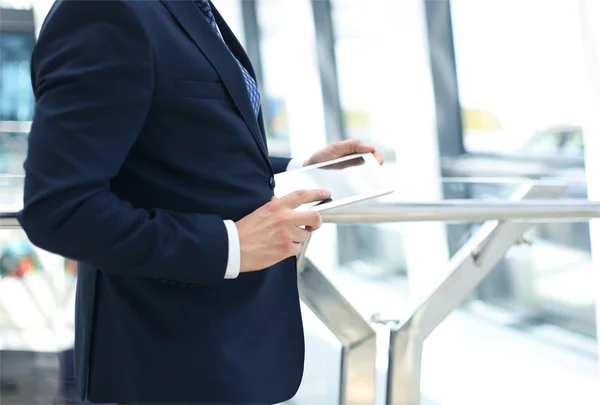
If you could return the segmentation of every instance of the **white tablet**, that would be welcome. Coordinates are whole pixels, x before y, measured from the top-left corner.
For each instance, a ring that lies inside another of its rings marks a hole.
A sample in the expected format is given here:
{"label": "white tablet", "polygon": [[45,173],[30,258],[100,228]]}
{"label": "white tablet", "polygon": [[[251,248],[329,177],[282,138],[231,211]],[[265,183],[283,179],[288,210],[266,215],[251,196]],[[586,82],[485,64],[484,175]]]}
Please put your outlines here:
{"label": "white tablet", "polygon": [[332,195],[328,200],[303,205],[297,210],[323,211],[349,204],[393,193],[394,189],[391,182],[375,157],[370,153],[360,154],[350,155],[330,161],[280,173],[275,176],[275,195],[279,198],[298,190],[309,189],[322,189],[330,191]]}

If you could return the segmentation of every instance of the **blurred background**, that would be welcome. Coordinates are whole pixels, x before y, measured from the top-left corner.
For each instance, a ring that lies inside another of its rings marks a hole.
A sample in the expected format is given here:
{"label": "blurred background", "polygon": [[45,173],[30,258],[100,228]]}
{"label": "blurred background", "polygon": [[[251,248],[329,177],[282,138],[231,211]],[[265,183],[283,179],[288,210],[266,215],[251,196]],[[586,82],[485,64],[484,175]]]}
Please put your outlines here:
{"label": "blurred background", "polygon": [[[588,108],[581,15],[600,25],[600,14],[585,14],[577,0],[213,0],[253,60],[261,89],[271,155],[305,157],[329,142],[357,137],[382,149],[398,190],[390,199],[401,202],[459,199],[506,199],[520,183],[504,180],[560,178],[568,184],[563,198],[588,199],[585,145],[600,134],[584,134]],[[464,304],[439,326],[425,344],[421,384],[425,402],[435,404],[600,404],[595,304],[599,296],[598,268],[593,266],[590,224],[586,222],[543,222],[526,233],[527,243],[513,247]],[[0,404],[70,403],[75,264],[32,247],[21,230],[0,229]],[[308,248],[308,256],[366,320],[376,312],[389,319],[400,319],[422,291],[445,274],[448,261],[482,224],[407,223],[372,225],[325,225]],[[17,211],[21,203],[22,168],[34,106],[30,80],[30,59],[37,35],[52,0],[0,0],[0,211]],[[338,389],[340,344],[306,307],[307,361],[304,382],[293,404],[334,404]],[[492,179],[488,181],[453,181],[457,178]],[[385,349],[377,366],[384,369]]]}

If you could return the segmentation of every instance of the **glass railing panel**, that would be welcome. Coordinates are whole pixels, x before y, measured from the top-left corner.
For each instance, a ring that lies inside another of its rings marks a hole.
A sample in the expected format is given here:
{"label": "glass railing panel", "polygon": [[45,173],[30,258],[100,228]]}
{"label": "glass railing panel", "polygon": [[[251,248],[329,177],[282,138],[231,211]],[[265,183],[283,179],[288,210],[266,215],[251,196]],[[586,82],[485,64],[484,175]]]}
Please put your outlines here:
{"label": "glass railing panel", "polygon": [[[589,225],[587,221],[547,221],[531,227],[515,245],[511,247],[471,296],[437,328],[426,343],[423,360],[422,386],[424,397],[446,404],[502,403],[482,394],[485,390],[472,388],[473,380],[478,387],[484,386],[491,392],[501,378],[507,394],[497,397],[508,403],[511,392],[524,391],[523,397],[513,397],[511,403],[542,403],[532,398],[544,399],[544,403],[557,404],[572,394],[570,385],[558,383],[563,378],[578,389],[576,398],[597,398],[596,387],[598,359],[596,353],[594,311],[596,287],[589,246]],[[324,225],[321,233],[313,235],[307,256],[317,263],[330,280],[367,320],[376,312],[381,320],[404,320],[430,287],[444,278],[452,269],[446,266],[432,267],[433,257],[450,252],[449,246],[453,243],[459,248],[482,229],[482,224],[399,223],[385,224]],[[451,186],[457,194],[491,200],[505,199],[516,191],[516,184],[473,184],[469,182],[461,187]],[[418,240],[433,230],[445,234],[444,246],[437,246],[435,236],[416,251],[411,241],[415,236]],[[570,185],[561,198],[577,198]],[[455,381],[465,382],[460,390],[456,389]],[[491,352],[496,363],[492,364],[487,360]],[[515,364],[526,364],[526,368],[515,369]],[[411,277],[420,279],[416,286]],[[525,369],[534,373],[527,377]]]}
{"label": "glass railing panel", "polygon": [[[472,297],[518,313],[536,323],[543,322],[594,338],[596,327],[594,314],[593,269],[591,263],[591,255],[589,225],[587,221],[553,221],[537,224],[524,235],[523,243],[512,248],[474,293]],[[414,224],[403,223],[399,224],[373,224],[325,225],[322,233],[314,236],[316,241],[309,250],[309,255],[325,269],[338,268],[334,279],[336,283],[349,282],[347,294],[352,294],[352,280],[368,283],[381,283],[395,292],[404,291],[407,298],[410,284],[408,274],[413,270],[413,277],[428,277],[420,273],[443,274],[441,268],[431,268],[437,257],[445,259],[457,252],[480,227],[480,223]],[[453,178],[444,183],[444,194],[450,197],[493,201],[506,199],[518,188],[518,182],[458,182]],[[580,199],[585,195],[585,185],[572,184],[566,188],[561,198]],[[383,293],[374,300],[367,300],[366,317],[374,306],[388,308],[393,306],[376,304],[377,299],[385,300]],[[435,233],[443,235],[445,246],[436,246],[426,241],[441,240]],[[436,260],[443,267],[446,260]],[[413,243],[415,238],[426,243]],[[328,242],[333,238],[337,238],[337,242]]]}
{"label": "glass railing panel", "polygon": [[[594,291],[589,287],[595,283],[591,259],[590,232],[588,221],[573,221],[567,222],[553,221],[537,224],[524,235],[524,244],[513,247],[499,264],[479,287],[476,294],[476,298],[518,313],[531,322],[553,325],[592,337],[596,335],[596,325],[594,311],[595,300]],[[472,184],[469,197],[474,199],[491,198],[504,198],[507,187],[501,184]],[[586,197],[586,183],[571,182],[562,194],[562,198],[571,199],[581,199]]]}

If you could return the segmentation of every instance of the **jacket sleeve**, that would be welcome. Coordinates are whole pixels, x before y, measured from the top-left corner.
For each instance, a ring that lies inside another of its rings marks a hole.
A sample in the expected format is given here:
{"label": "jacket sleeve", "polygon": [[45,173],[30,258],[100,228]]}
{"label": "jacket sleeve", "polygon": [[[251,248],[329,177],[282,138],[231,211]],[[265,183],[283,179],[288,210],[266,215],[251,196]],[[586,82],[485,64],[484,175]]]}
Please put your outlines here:
{"label": "jacket sleeve", "polygon": [[223,220],[215,215],[175,212],[162,209],[139,209],[110,191],[110,182],[117,174],[140,133],[150,109],[154,84],[153,57],[149,40],[137,15],[128,1],[62,1],[53,8],[42,30],[32,58],[32,80],[36,102],[25,168],[24,208],[18,215],[19,221],[32,243],[48,251],[84,262],[108,272],[205,284],[223,280],[227,264],[228,248],[227,232]]}
{"label": "jacket sleeve", "polygon": [[276,174],[279,173],[286,171],[288,165],[291,159],[290,158],[274,157],[270,157],[270,162],[273,169]]}

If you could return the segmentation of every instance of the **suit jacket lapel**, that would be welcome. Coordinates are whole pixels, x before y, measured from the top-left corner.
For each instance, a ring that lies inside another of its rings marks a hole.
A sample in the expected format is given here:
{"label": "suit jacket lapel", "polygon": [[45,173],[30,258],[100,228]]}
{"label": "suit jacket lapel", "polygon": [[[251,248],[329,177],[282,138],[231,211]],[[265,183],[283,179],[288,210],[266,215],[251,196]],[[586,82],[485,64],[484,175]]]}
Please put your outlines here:
{"label": "suit jacket lapel", "polygon": [[256,75],[250,60],[243,47],[237,38],[215,6],[210,1],[215,20],[224,39],[229,48],[247,70],[256,81]]}
{"label": "suit jacket lapel", "polygon": [[[205,17],[193,1],[160,0],[167,8],[211,63],[219,75],[250,130],[266,162],[270,165],[267,148],[263,138],[248,95],[244,79],[239,67],[224,43],[214,32],[210,25],[204,22]],[[220,26],[229,37],[235,37],[219,15]],[[249,62],[246,55],[245,60],[239,62]],[[215,19],[218,12],[214,9]],[[235,41],[240,48],[239,42]],[[250,74],[254,72],[249,69]]]}
{"label": "suit jacket lapel", "polygon": [[[229,48],[244,67],[256,81],[257,78],[251,62],[243,47],[234,34],[216,7],[210,1],[215,19],[223,37]],[[262,105],[258,117],[258,122],[264,144],[266,147],[267,142],[264,127]]]}

